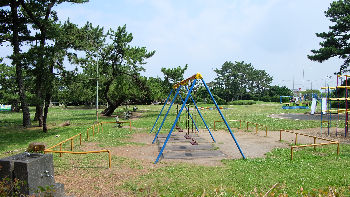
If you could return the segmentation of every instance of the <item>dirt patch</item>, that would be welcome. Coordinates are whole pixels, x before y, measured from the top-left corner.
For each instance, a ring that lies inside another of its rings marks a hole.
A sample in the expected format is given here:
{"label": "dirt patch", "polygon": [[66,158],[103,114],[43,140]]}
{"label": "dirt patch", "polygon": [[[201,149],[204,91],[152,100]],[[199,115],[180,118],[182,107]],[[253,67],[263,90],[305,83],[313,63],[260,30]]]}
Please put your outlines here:
{"label": "dirt patch", "polygon": [[142,113],[138,112],[132,112],[132,116],[131,116],[130,120],[135,120],[139,119],[142,115]]}

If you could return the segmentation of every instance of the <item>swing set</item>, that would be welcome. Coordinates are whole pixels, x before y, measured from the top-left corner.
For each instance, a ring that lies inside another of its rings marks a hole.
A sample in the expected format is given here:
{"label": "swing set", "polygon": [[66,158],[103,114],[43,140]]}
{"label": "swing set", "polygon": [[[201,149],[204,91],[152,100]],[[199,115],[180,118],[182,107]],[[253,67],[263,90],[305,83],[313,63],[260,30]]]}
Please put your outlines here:
{"label": "swing set", "polygon": [[[171,102],[169,107],[157,132],[152,143],[155,142],[162,127],[167,117],[172,106],[176,100],[178,95],[182,102],[181,108],[178,111],[177,115],[173,124],[169,132],[159,153],[154,163],[157,164],[162,155],[167,143],[170,138],[173,131],[175,129],[178,122],[181,114],[185,107],[188,113],[191,118],[198,132],[198,128],[189,112],[189,108],[187,108],[186,104],[190,97],[197,111],[208,131],[213,141],[216,142],[198,107],[197,106],[195,101],[191,94],[196,84],[197,80],[201,80],[217,109],[220,115],[231,135],[241,155],[245,160],[245,157],[229,125],[221,111],[209,89],[202,76],[200,73],[198,73],[174,85],[167,98],[154,124],[150,132],[151,134],[155,127],[159,118],[161,115],[173,91],[175,91],[175,95]],[[184,100],[179,93],[184,86],[186,92],[187,90],[187,94]]]}

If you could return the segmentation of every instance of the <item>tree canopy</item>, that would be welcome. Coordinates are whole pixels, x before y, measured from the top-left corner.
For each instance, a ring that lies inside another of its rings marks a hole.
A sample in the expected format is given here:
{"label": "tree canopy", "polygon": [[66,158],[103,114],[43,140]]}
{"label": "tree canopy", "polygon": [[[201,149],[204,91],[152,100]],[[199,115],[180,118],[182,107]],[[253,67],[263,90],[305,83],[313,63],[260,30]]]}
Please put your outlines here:
{"label": "tree canopy", "polygon": [[[107,101],[108,107],[101,113],[107,116],[111,115],[117,107],[130,100],[135,99],[142,99],[149,91],[145,79],[140,76],[140,72],[145,70],[142,66],[146,60],[154,55],[155,51],[147,51],[146,47],[142,47],[130,46],[133,39],[133,34],[126,31],[126,25],[121,27],[118,27],[116,31],[110,29],[106,35],[100,35],[101,38],[105,37],[106,39],[101,45],[99,49],[89,52],[85,58],[79,60],[83,65],[85,72],[89,73],[100,81],[102,85],[101,87],[103,98]],[[97,63],[99,67],[98,76],[96,76]]]}
{"label": "tree canopy", "polygon": [[262,96],[263,92],[268,89],[272,81],[272,77],[267,74],[265,70],[259,70],[255,69],[252,65],[244,62],[245,61],[233,63],[229,61],[223,64],[220,68],[213,70],[216,72],[217,76],[214,81],[213,86],[213,92],[218,96],[223,99],[227,102],[229,101],[241,99],[246,94],[255,95],[259,97]]}
{"label": "tree canopy", "polygon": [[347,72],[350,62],[350,41],[349,43],[350,35],[350,0],[339,0],[331,3],[327,11],[325,11],[325,15],[334,25],[329,26],[329,32],[316,33],[316,36],[324,40],[320,43],[320,49],[310,51],[314,54],[308,56],[309,59],[315,61],[322,62],[329,59],[333,57],[337,57],[344,60],[344,63],[340,67],[339,73]]}
{"label": "tree canopy", "polygon": [[187,69],[188,67],[187,63],[183,68],[180,66],[173,68],[166,68],[162,67],[161,70],[164,76],[164,81],[166,88],[167,86],[169,90],[172,89],[173,85],[178,82],[182,81],[184,78],[184,73]]}

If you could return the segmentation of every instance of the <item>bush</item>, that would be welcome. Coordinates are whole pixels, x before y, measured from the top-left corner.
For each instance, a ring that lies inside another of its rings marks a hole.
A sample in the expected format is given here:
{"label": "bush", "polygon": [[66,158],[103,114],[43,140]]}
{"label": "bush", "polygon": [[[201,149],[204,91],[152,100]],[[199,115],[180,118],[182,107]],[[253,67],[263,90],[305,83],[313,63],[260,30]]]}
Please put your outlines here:
{"label": "bush", "polygon": [[[216,95],[213,95],[215,100],[218,105],[226,105],[227,103],[225,100]],[[213,104],[213,102],[211,98],[209,97],[205,99],[205,100],[207,104]]]}
{"label": "bush", "polygon": [[237,101],[232,101],[227,104],[234,105],[251,105],[256,104],[256,101],[252,100],[235,100]]}

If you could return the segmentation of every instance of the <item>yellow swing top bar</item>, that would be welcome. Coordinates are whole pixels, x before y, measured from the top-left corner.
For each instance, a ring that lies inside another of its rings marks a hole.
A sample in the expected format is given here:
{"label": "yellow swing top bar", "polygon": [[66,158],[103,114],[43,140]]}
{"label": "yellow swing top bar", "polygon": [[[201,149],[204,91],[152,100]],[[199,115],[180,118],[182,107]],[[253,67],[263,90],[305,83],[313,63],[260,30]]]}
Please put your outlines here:
{"label": "yellow swing top bar", "polygon": [[332,89],[336,89],[336,87],[321,87],[321,89],[329,89],[327,88]]}
{"label": "yellow swing top bar", "polygon": [[344,77],[342,76],[346,77],[350,77],[350,75],[336,75],[339,77]]}
{"label": "yellow swing top bar", "polygon": [[196,74],[186,79],[181,81],[182,82],[179,82],[174,85],[173,84],[173,89],[177,89],[180,85],[186,85],[191,81],[195,79],[201,79],[203,78],[201,74],[200,73],[196,73]]}

